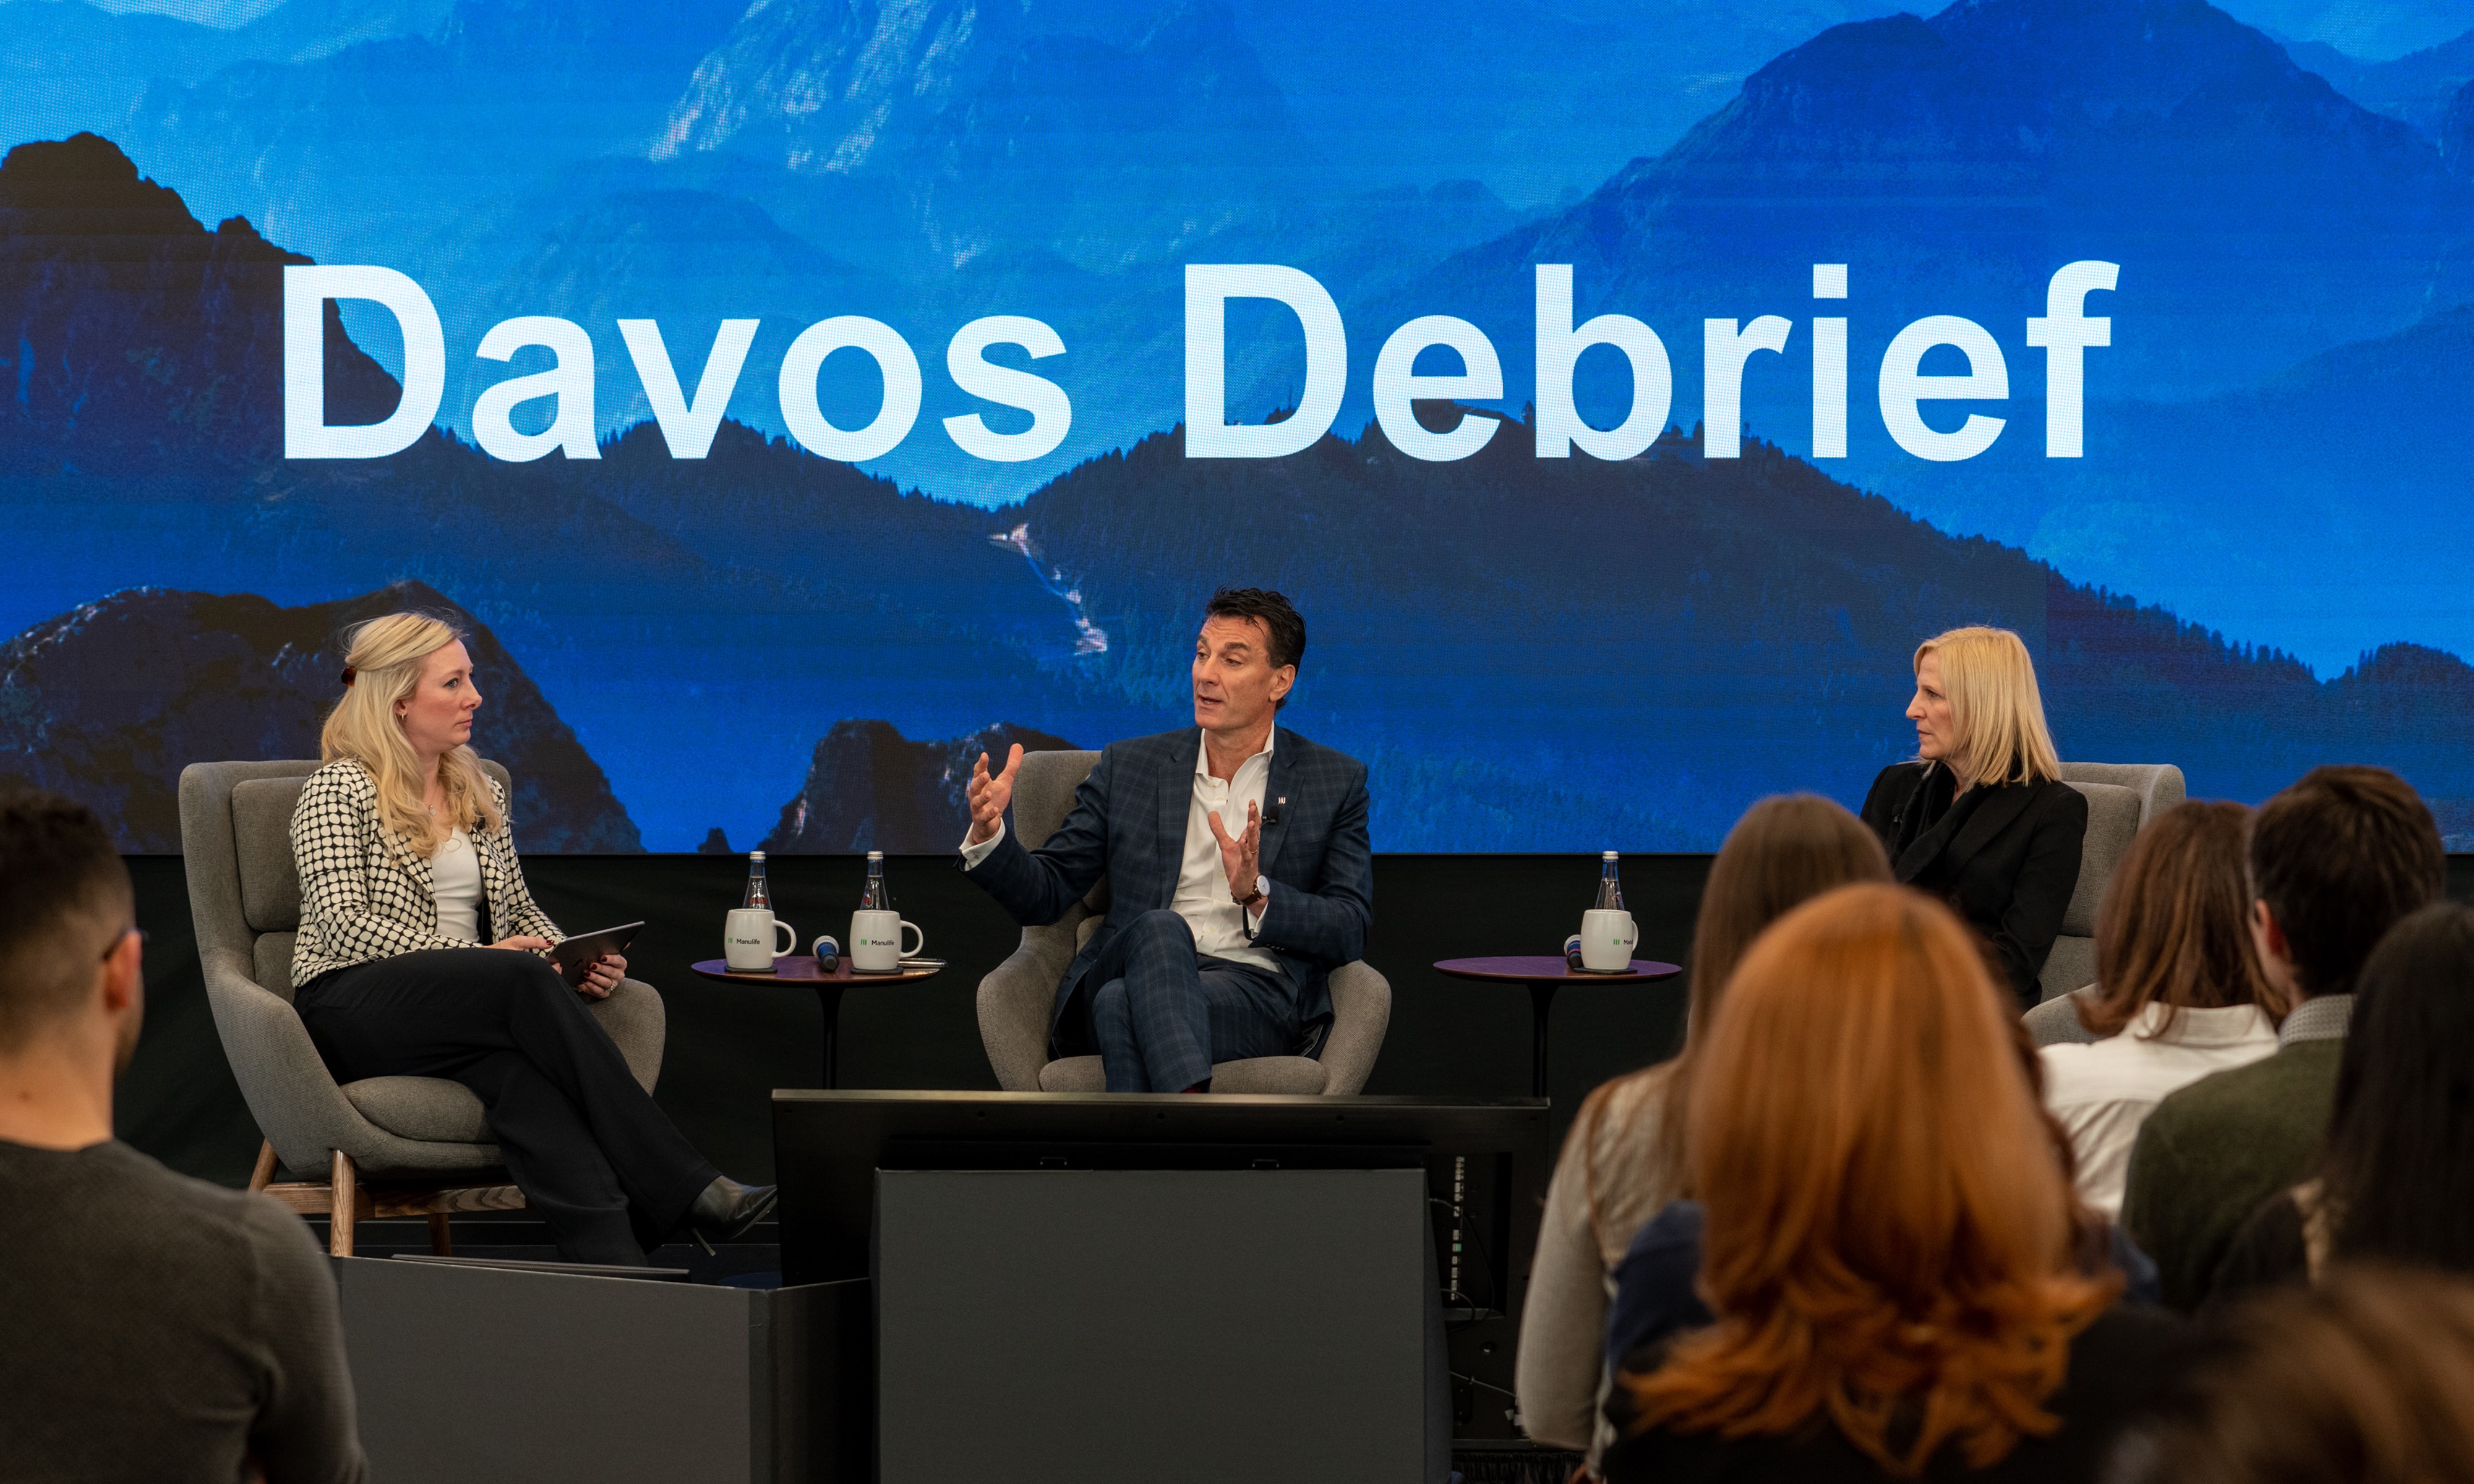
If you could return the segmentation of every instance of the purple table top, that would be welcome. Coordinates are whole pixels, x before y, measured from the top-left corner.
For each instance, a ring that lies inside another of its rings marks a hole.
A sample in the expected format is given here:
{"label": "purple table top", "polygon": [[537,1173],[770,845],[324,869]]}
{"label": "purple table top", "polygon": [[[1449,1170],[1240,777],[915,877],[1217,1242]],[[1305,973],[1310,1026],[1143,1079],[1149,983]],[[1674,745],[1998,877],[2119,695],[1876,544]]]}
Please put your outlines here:
{"label": "purple table top", "polygon": [[887,984],[910,983],[931,977],[940,971],[940,968],[916,968],[885,974],[854,973],[847,956],[841,958],[835,972],[819,974],[813,955],[795,954],[776,957],[774,972],[733,971],[724,959],[699,961],[691,965],[692,971],[708,979],[745,983],[808,983]]}
{"label": "purple table top", "polygon": [[1473,980],[1529,983],[1564,980],[1575,983],[1647,983],[1675,977],[1684,971],[1679,965],[1654,961],[1632,960],[1628,972],[1573,971],[1563,955],[1528,955],[1458,958],[1434,962],[1433,968],[1445,975]]}

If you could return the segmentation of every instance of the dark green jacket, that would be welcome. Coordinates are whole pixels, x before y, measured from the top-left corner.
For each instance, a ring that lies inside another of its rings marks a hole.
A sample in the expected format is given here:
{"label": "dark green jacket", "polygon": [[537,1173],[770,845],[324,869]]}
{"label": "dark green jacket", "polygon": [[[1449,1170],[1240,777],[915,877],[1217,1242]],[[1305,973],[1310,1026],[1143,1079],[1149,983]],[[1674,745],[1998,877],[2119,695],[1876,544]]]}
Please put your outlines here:
{"label": "dark green jacket", "polygon": [[2121,1220],[2130,1234],[2158,1266],[2164,1303],[2188,1314],[2199,1308],[2239,1228],[2266,1200],[2309,1177],[2325,1135],[2344,1041],[2332,1039],[2295,1041],[2261,1061],[2210,1075],[2164,1098],[2142,1125],[2133,1147]]}

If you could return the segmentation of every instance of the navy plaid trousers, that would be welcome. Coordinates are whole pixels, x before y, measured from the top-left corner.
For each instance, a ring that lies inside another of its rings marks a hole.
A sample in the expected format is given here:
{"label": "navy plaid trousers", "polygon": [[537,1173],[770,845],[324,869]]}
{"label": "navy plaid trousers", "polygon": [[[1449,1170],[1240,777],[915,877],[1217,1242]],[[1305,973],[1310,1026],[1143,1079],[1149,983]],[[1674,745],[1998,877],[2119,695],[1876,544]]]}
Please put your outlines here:
{"label": "navy plaid trousers", "polygon": [[1190,926],[1178,914],[1163,909],[1145,913],[1113,937],[1085,978],[1090,1036],[1103,1059],[1108,1092],[1178,1092],[1208,1080],[1214,1062],[1299,1053],[1303,1036],[1298,988],[1286,973],[1197,953]]}

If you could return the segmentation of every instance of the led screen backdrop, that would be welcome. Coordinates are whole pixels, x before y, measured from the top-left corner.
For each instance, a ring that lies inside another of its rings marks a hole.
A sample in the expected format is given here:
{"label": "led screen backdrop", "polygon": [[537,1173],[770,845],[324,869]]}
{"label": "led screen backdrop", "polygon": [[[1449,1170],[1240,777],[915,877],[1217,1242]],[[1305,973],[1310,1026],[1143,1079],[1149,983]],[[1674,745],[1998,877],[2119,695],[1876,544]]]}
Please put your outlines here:
{"label": "led screen backdrop", "polygon": [[109,808],[132,850],[178,849],[173,780],[190,759],[310,754],[349,620],[409,603],[464,616],[491,702],[478,741],[520,776],[519,829],[532,850],[945,849],[958,836],[960,778],[982,745],[1083,746],[1184,723],[1191,634],[1214,586],[1276,586],[1307,613],[1312,644],[1284,724],[1371,762],[1378,850],[1708,850],[1753,797],[1805,787],[1848,800],[1910,745],[1908,656],[1920,636],[1979,619],[2027,635],[2065,757],[2180,763],[2195,793],[2254,800],[2325,759],[2387,762],[2426,792],[2450,835],[2474,839],[2474,0],[2360,6],[2303,0],[1967,0],[1924,17],[1858,0],[1352,7],[1284,0],[120,0],[0,2],[0,772]]}

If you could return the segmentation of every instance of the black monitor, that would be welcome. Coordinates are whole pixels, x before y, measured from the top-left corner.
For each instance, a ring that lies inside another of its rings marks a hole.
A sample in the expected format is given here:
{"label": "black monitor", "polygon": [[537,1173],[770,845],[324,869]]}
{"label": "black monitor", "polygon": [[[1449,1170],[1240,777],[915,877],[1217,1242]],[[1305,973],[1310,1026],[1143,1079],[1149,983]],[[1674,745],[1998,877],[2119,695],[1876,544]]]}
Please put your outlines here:
{"label": "black monitor", "polygon": [[1455,1434],[1464,1437],[1515,1437],[1511,1423],[1513,1352],[1550,1167],[1546,1100],[1380,1096],[1104,1094],[780,1089],[772,1094],[784,1282],[794,1284],[869,1276],[877,1170],[1369,1168],[1424,1168],[1454,1381]]}

